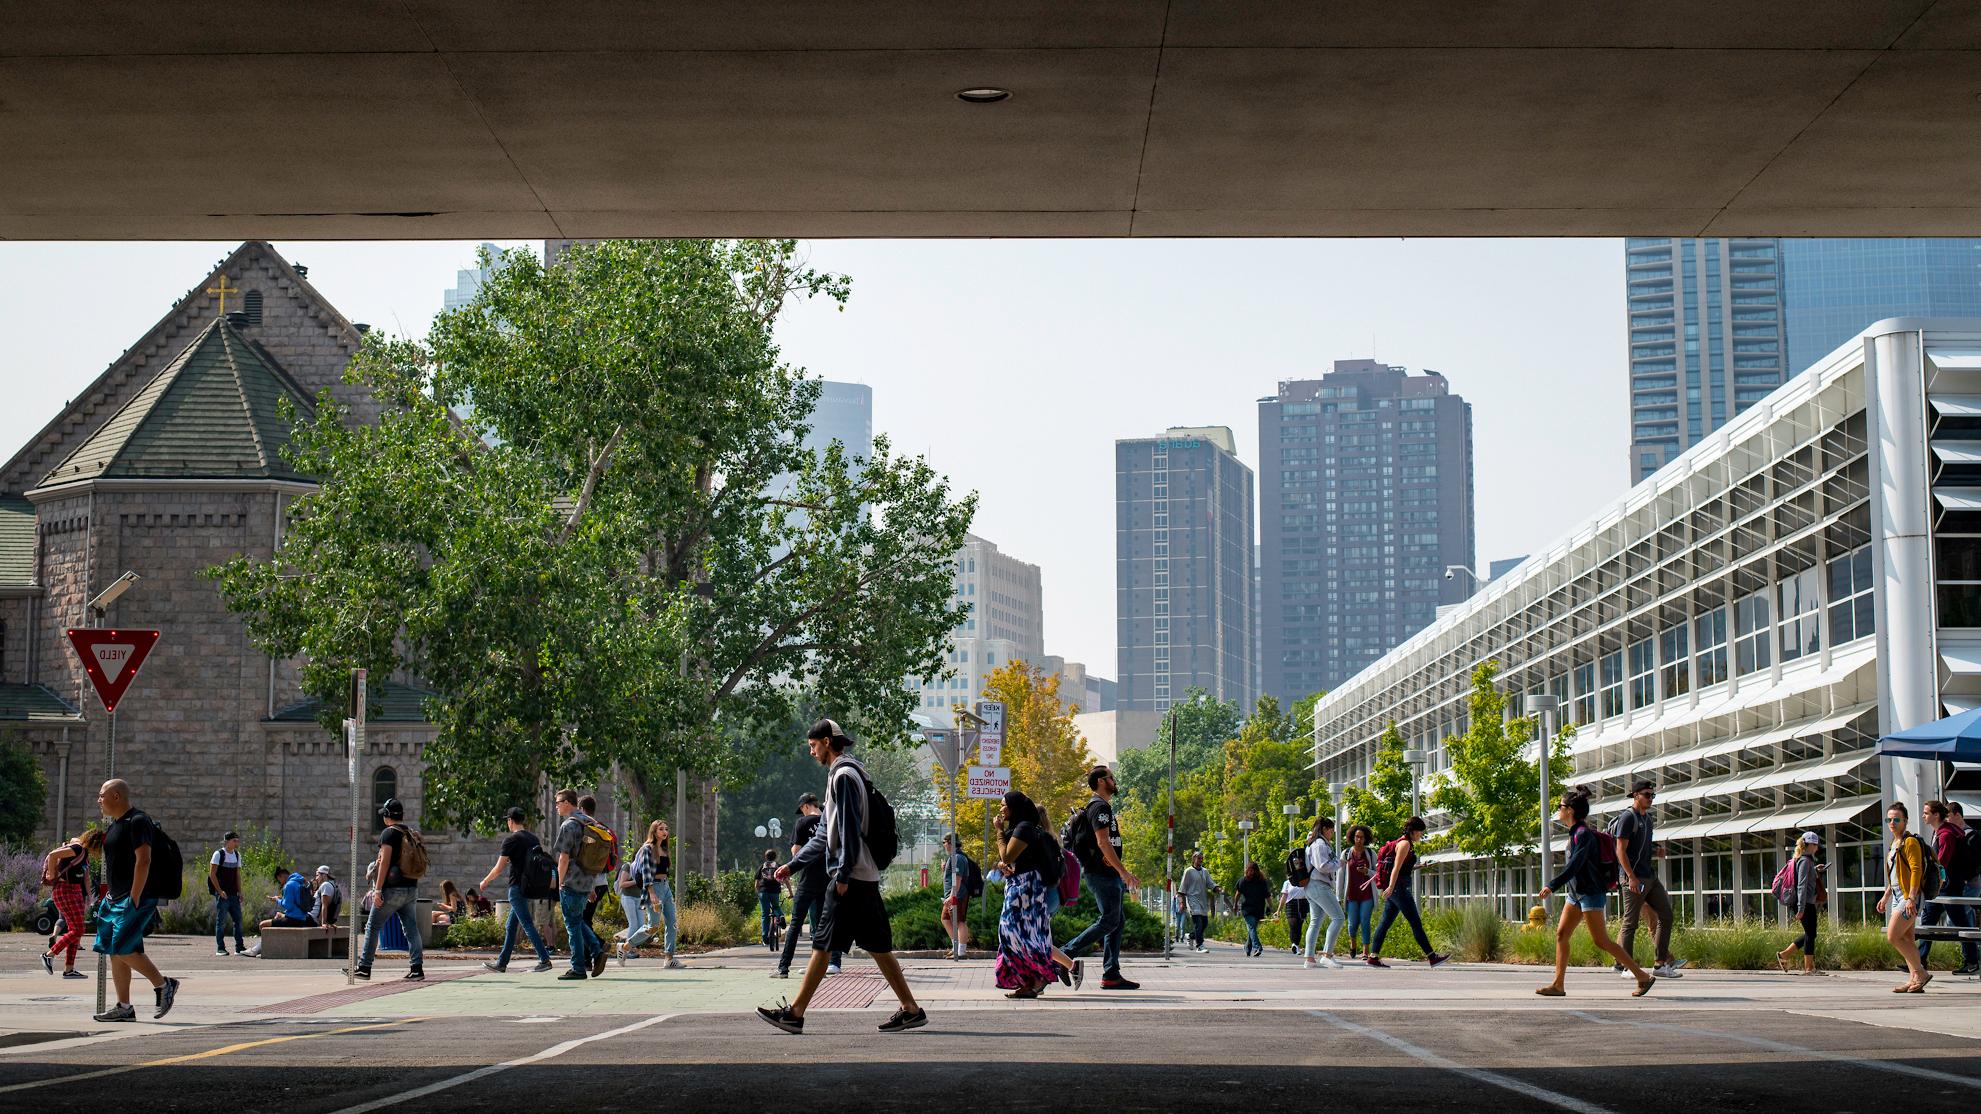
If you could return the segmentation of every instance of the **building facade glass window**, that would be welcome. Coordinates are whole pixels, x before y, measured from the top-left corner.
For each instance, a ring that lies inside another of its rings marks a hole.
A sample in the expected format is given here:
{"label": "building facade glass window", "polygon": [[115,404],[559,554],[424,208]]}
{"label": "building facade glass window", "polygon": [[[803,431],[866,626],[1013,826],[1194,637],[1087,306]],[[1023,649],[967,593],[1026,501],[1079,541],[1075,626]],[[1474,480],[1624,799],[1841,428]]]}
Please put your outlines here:
{"label": "building facade glass window", "polygon": [[1734,609],[1735,621],[1734,665],[1736,675],[1742,676],[1771,666],[1769,600],[1767,593],[1755,593],[1736,601]]}
{"label": "building facade glass window", "polygon": [[1686,694],[1690,688],[1690,655],[1688,649],[1688,628],[1682,624],[1667,629],[1659,635],[1660,682],[1662,687],[1662,698],[1669,699]]}
{"label": "building facade glass window", "polygon": [[1727,643],[1727,612],[1725,607],[1718,607],[1697,617],[1694,621],[1697,647],[1696,660],[1698,684],[1703,688],[1726,681],[1730,677]]}

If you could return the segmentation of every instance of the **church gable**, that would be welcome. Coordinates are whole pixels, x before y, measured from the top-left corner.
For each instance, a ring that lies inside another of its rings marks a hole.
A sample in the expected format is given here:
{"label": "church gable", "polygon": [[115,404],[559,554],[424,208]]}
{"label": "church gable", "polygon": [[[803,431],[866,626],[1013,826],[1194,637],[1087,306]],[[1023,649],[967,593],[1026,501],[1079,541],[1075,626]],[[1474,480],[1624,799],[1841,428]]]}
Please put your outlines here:
{"label": "church gable", "polygon": [[240,334],[262,347],[307,397],[330,387],[342,403],[354,406],[361,421],[372,417],[355,392],[341,384],[341,375],[361,340],[359,330],[315,290],[301,273],[264,241],[248,241],[231,253],[159,322],[72,401],[68,407],[0,469],[0,495],[19,494],[37,485],[99,431],[221,316],[223,297],[226,311],[247,313]]}
{"label": "church gable", "polygon": [[282,457],[291,428],[281,415],[286,401],[301,418],[313,408],[300,389],[228,320],[212,322],[185,350],[45,478],[52,485],[106,478],[257,478],[303,480]]}

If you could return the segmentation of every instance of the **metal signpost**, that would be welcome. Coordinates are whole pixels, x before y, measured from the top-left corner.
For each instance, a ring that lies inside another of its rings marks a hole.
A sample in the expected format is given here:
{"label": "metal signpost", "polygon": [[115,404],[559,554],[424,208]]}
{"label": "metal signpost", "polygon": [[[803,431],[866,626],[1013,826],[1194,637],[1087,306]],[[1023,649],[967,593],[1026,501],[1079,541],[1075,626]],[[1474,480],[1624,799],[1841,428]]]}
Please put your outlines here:
{"label": "metal signpost", "polygon": [[1175,903],[1173,895],[1176,815],[1175,815],[1176,708],[1172,706],[1167,715],[1169,736],[1168,759],[1167,808],[1165,852],[1165,873],[1163,893],[1165,926],[1163,953],[1165,961],[1173,959],[1173,944],[1176,930],[1175,915]]}
{"label": "metal signpost", "polygon": [[[1010,789],[1009,768],[999,767],[1005,728],[1005,705],[1002,701],[980,700],[975,702],[975,715],[979,725],[976,761],[971,780],[970,796],[978,797],[975,770],[995,768],[1004,770],[1003,785],[993,796],[1000,797]],[[994,857],[995,849],[992,832],[993,810],[985,808],[986,858]],[[988,886],[980,897],[980,911],[988,914]]]}
{"label": "metal signpost", "polygon": [[[107,781],[116,777],[115,749],[117,733],[116,707],[161,635],[159,631],[92,628],[71,628],[66,631],[68,639],[108,716],[105,776]],[[107,957],[99,952],[97,957],[96,1012],[100,1014],[106,1011]],[[107,591],[89,606],[101,618],[106,596],[114,597]],[[141,895],[132,895],[132,901],[141,900]],[[134,580],[133,573],[125,577]]]}
{"label": "metal signpost", "polygon": [[[1543,886],[1551,876],[1551,828],[1550,821],[1552,816],[1549,763],[1553,721],[1558,710],[1558,698],[1552,695],[1531,695],[1525,698],[1525,713],[1537,716],[1540,808],[1541,812],[1539,843],[1540,882]],[[1540,902],[1545,912],[1548,903],[1544,900]]]}
{"label": "metal signpost", "polygon": [[961,838],[957,833],[957,810],[958,802],[955,785],[962,763],[962,734],[954,729],[944,728],[933,728],[923,730],[924,740],[929,747],[936,763],[942,770],[949,783],[949,831],[952,842],[952,854]]}
{"label": "metal signpost", "polygon": [[346,881],[345,904],[348,911],[346,986],[355,984],[355,971],[360,953],[358,938],[360,897],[348,888],[358,884],[362,876],[360,872],[359,834],[361,830],[360,759],[364,744],[368,697],[368,670],[360,668],[352,671],[350,686],[350,717],[346,719],[348,766],[350,791],[349,874]]}

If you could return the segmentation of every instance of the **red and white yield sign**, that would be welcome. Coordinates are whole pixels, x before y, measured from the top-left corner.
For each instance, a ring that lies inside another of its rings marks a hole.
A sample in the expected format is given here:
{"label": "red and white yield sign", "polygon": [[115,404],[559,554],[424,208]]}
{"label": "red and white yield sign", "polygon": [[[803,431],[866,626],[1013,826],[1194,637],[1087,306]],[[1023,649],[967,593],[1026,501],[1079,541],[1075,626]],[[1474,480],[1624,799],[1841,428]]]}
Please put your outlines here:
{"label": "red and white yield sign", "polygon": [[112,712],[160,637],[159,630],[72,628],[65,632],[107,712]]}

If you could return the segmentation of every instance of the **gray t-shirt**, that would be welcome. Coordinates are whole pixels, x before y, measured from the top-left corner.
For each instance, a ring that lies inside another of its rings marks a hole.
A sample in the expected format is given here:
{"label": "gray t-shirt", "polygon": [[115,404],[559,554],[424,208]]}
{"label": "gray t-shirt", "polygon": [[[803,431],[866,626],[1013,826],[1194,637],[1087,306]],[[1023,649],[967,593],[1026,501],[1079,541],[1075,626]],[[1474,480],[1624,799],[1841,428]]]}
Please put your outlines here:
{"label": "gray t-shirt", "polygon": [[570,866],[566,876],[562,880],[562,888],[587,894],[598,885],[602,876],[586,873],[578,866],[577,853],[583,841],[585,814],[575,812],[561,822],[554,841],[553,855],[570,855]]}
{"label": "gray t-shirt", "polygon": [[1184,900],[1187,912],[1193,915],[1204,915],[1209,913],[1209,890],[1210,880],[1207,872],[1194,866],[1185,870],[1179,883],[1179,892]]}

